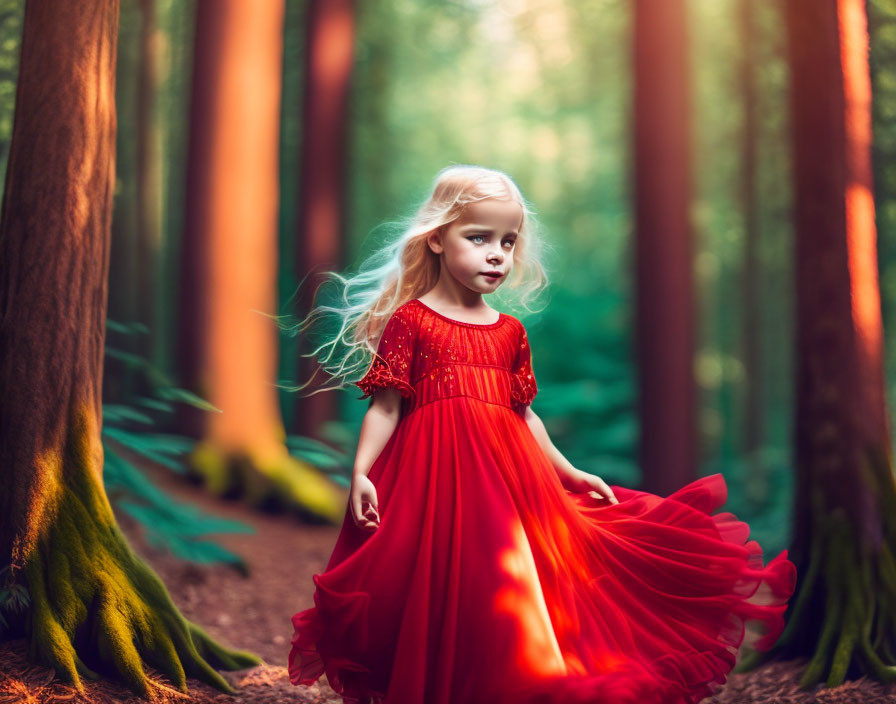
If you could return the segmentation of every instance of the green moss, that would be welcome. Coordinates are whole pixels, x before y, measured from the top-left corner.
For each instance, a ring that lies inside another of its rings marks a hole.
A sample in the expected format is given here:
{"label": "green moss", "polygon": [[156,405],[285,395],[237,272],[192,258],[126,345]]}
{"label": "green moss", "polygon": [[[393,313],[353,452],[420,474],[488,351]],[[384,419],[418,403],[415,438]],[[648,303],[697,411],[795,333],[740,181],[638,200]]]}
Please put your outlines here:
{"label": "green moss", "polygon": [[243,496],[250,505],[263,508],[294,510],[308,517],[317,517],[338,525],[344,517],[346,500],[343,492],[312,466],[293,457],[286,452],[274,459],[261,459],[249,450],[237,452],[225,450],[205,441],[197,445],[188,460],[193,476],[199,479],[209,491],[221,496]]}
{"label": "green moss", "polygon": [[869,453],[870,460],[859,472],[880,502],[883,539],[879,545],[867,545],[860,539],[842,507],[825,505],[825,494],[817,485],[812,488],[812,530],[808,564],[800,576],[798,591],[794,598],[785,630],[773,648],[764,653],[752,652],[737,665],[736,672],[746,672],[778,655],[787,657],[808,655],[810,659],[800,683],[803,688],[812,688],[824,679],[828,688],[842,684],[851,671],[866,673],[883,682],[896,682],[896,564],[891,546],[896,516],[891,510],[894,493],[889,458],[883,454]]}
{"label": "green moss", "polygon": [[25,581],[33,602],[27,624],[31,659],[53,667],[61,678],[83,690],[81,678],[96,679],[100,674],[121,678],[135,692],[148,697],[151,688],[143,667],[144,661],[163,672],[180,691],[186,692],[186,676],[192,676],[228,693],[234,691],[214,668],[232,670],[259,664],[261,659],[251,653],[227,650],[214,642],[205,632],[185,619],[173,603],[165,587],[153,570],[133,552],[117,525],[107,499],[95,475],[71,456],[66,463],[67,480],[59,493],[53,511],[25,565]]}

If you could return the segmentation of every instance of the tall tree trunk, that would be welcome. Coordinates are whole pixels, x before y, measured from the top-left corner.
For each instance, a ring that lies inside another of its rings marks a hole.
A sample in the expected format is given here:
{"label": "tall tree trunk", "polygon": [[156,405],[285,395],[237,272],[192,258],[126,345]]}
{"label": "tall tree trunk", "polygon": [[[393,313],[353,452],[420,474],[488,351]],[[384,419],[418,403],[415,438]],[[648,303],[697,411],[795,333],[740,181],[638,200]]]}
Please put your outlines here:
{"label": "tall tree trunk", "polygon": [[82,689],[81,677],[96,678],[99,672],[118,675],[135,691],[148,696],[151,683],[143,671],[143,660],[159,668],[184,692],[188,674],[230,692],[231,688],[212,667],[235,669],[259,662],[254,655],[226,651],[181,616],[158,577],[129,547],[117,525],[102,484],[101,396],[111,217],[115,167],[115,69],[118,0],[88,0],[76,3],[31,1],[26,6],[11,152],[0,219],[0,349],[0,546],[0,564],[5,565],[6,588],[26,589],[31,603],[27,613],[3,613],[13,630],[26,633],[30,658],[54,667],[60,676]]}
{"label": "tall tree trunk", "polygon": [[863,673],[892,682],[896,676],[896,499],[883,380],[882,334],[870,152],[871,134],[867,19],[863,0],[789,0],[787,16],[792,74],[792,124],[795,149],[797,337],[795,537],[791,554],[800,575],[787,628],[772,653],[811,656],[801,683],[811,687],[824,678],[830,687]]}
{"label": "tall tree trunk", "polygon": [[[305,27],[306,9],[305,4],[287,2],[284,13],[282,88],[280,115],[279,162],[280,194],[298,194],[300,190],[303,78],[305,71]],[[299,276],[295,266],[298,242],[296,232],[299,205],[297,197],[283,197],[279,205],[277,295],[278,310],[288,310],[294,305]],[[279,342],[278,379],[295,379],[300,337],[284,333]],[[300,410],[295,393],[287,388],[280,388],[279,398],[282,417],[286,428],[294,429],[296,425],[295,416]]]}
{"label": "tall tree trunk", "polygon": [[[116,161],[116,185],[112,212],[107,314],[108,346],[119,352],[137,355],[144,353],[145,347],[139,335],[119,333],[111,323],[131,324],[139,320],[136,281],[139,266],[136,247],[137,215],[135,181],[131,172],[136,159],[136,150],[132,139],[135,129],[137,107],[134,88],[139,60],[139,43],[136,39],[139,24],[136,13],[127,2],[121,9],[118,28],[116,59]],[[102,395],[104,404],[125,403],[135,396],[140,372],[131,362],[113,355],[107,355],[104,364]]]}
{"label": "tall tree trunk", "polygon": [[137,277],[133,284],[137,287],[138,320],[147,327],[144,352],[153,359],[159,348],[159,340],[164,339],[159,323],[156,307],[158,299],[157,290],[161,244],[162,189],[161,176],[162,135],[156,110],[156,100],[159,89],[161,50],[161,35],[158,28],[156,13],[157,0],[140,0],[140,53],[137,86],[136,135],[137,139],[136,170],[137,238]]}
{"label": "tall tree trunk", "polygon": [[345,502],[343,492],[308,465],[288,455],[275,384],[278,327],[268,318],[276,309],[278,174],[278,146],[284,1],[202,0],[198,5],[188,187],[189,192],[182,289],[190,304],[183,309],[181,351],[190,351],[186,379],[221,412],[204,414],[200,442],[189,461],[211,490],[222,493],[244,492],[251,503],[293,506],[308,518],[321,517],[338,522],[344,518]]}
{"label": "tall tree trunk", "polygon": [[744,247],[742,281],[743,316],[741,330],[741,347],[744,366],[744,404],[741,451],[751,464],[747,486],[748,497],[759,504],[765,500],[768,490],[768,478],[764,461],[760,455],[762,414],[761,394],[760,329],[758,278],[759,274],[759,233],[757,199],[757,159],[758,103],[755,71],[757,38],[756,23],[756,12],[753,0],[740,0],[738,6],[741,53],[739,71],[744,117],[742,129],[740,202],[743,214]]}
{"label": "tall tree trunk", "polygon": [[[306,19],[307,33],[305,84],[303,103],[303,128],[300,206],[298,228],[297,269],[305,279],[299,304],[303,318],[312,306],[311,293],[320,281],[322,271],[339,269],[343,262],[344,213],[346,209],[346,191],[348,120],[348,100],[354,48],[354,0],[309,0]],[[333,393],[317,393],[299,399],[300,409],[296,416],[296,433],[321,438],[320,428],[323,422],[336,418],[338,397]],[[299,357],[298,378],[304,381],[314,376],[321,384],[326,381],[316,360],[309,357]],[[312,350],[304,339],[299,350],[306,355]]]}
{"label": "tall tree trunk", "polygon": [[634,191],[636,231],[635,287],[636,291],[636,343],[639,384],[640,447],[639,462],[644,474],[643,489],[665,496],[696,477],[697,463],[695,415],[695,386],[693,370],[695,327],[692,266],[692,230],[689,215],[692,194],[690,120],[691,107],[685,8],[684,0],[638,0],[634,6],[635,85],[634,89],[635,153]]}
{"label": "tall tree trunk", "polygon": [[[163,351],[155,356],[156,367],[172,378],[177,378],[178,368],[177,326],[181,318],[180,308],[184,303],[180,296],[181,251],[186,197],[187,160],[190,120],[183,117],[189,113],[191,73],[195,27],[195,7],[192,3],[166,3],[157,7],[158,42],[161,46],[158,59],[160,89],[156,99],[158,106],[157,114],[163,135],[162,146],[162,238],[158,259],[157,322],[156,338]],[[160,432],[184,434],[181,414],[167,414],[157,419],[157,427]]]}

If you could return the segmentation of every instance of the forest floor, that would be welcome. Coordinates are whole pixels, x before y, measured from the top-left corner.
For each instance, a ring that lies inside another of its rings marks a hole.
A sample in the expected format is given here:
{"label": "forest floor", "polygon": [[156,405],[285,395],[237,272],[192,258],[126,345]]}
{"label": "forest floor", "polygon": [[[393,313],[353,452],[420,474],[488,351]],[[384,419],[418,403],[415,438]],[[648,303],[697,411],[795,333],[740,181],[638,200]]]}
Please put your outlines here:
{"label": "forest floor", "polygon": [[[238,502],[217,499],[165,472],[151,471],[154,480],[177,499],[190,501],[214,515],[240,520],[253,526],[256,533],[221,535],[218,542],[244,557],[250,569],[248,578],[225,566],[196,566],[148,546],[138,526],[125,516],[119,515],[120,524],[137,552],[158,572],[184,616],[200,625],[221,644],[258,654],[265,664],[238,672],[221,673],[237,689],[236,695],[227,695],[195,680],[188,680],[189,694],[177,692],[158,671],[146,668],[155,683],[153,702],[186,704],[270,704],[341,703],[341,698],[327,685],[325,676],[313,687],[290,685],[285,666],[292,636],[291,615],[313,605],[313,574],[323,571],[337,536],[338,527],[302,524],[291,516],[258,514]],[[787,704],[878,704],[888,702],[896,704],[896,683],[886,687],[865,677],[828,690],[820,685],[812,691],[800,691],[798,683],[805,661],[773,662],[750,673],[731,675],[725,686],[702,704],[746,704],[764,702]],[[111,681],[86,682],[84,695],[55,679],[52,670],[28,663],[24,639],[0,644],[0,704],[104,704],[111,703],[142,704],[146,702]]]}

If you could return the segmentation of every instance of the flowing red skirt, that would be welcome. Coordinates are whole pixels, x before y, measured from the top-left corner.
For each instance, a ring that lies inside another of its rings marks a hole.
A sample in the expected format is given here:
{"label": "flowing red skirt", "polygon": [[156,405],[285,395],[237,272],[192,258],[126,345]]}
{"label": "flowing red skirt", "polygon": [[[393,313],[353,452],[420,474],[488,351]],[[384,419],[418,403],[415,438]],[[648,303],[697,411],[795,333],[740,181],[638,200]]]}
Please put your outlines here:
{"label": "flowing red skirt", "polygon": [[613,485],[618,504],[566,491],[522,417],[509,408],[458,396],[422,406],[403,419],[368,473],[377,490],[381,524],[373,534],[357,529],[348,510],[326,571],[314,575],[314,606],[293,616],[294,635],[288,660],[292,684],[312,684],[323,674],[344,700],[391,704],[562,703],[696,703],[723,684],[743,644],[763,651],[776,641],[784,626],[783,613],[795,586],[796,571],[785,550],[764,565],[760,544],[748,539],[749,527],[729,512],[713,513],[726,502],[726,484],[721,474],[702,477],[665,498]]}

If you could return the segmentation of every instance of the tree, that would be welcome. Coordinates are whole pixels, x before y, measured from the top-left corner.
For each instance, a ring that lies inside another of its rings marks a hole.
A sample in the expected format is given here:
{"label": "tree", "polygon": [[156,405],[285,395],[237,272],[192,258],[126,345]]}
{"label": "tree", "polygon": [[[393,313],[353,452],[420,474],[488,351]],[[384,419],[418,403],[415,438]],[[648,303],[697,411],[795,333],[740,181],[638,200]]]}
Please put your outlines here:
{"label": "tree", "polygon": [[[304,285],[305,295],[301,297],[302,314],[308,314],[312,303],[310,293],[320,281],[319,276],[324,270],[337,269],[342,265],[344,233],[343,214],[346,210],[347,141],[349,118],[349,92],[354,50],[355,0],[310,0],[307,9],[306,55],[304,88],[299,221],[297,231],[297,270],[308,277]],[[333,393],[318,393],[300,399],[301,408],[296,417],[296,432],[308,436],[320,435],[321,424],[335,415],[337,398]],[[315,359],[300,357],[299,379],[310,378],[321,369]]]}
{"label": "tree", "polygon": [[182,382],[222,411],[205,415],[190,431],[203,439],[189,459],[192,467],[214,493],[244,493],[253,504],[282,504],[334,522],[344,519],[346,500],[340,491],[311,466],[289,455],[274,381],[277,357],[277,326],[263,314],[272,313],[276,303],[278,174],[278,146],[284,0],[259,3],[246,0],[201,0],[197,6],[187,187],[188,197],[182,259],[178,361]]}
{"label": "tree", "polygon": [[157,115],[156,105],[163,59],[163,36],[157,24],[157,0],[140,0],[140,48],[136,97],[136,156],[135,173],[137,230],[135,240],[138,265],[136,281],[139,321],[146,325],[150,334],[148,340],[157,350],[160,326],[156,310],[159,264],[162,236],[161,222],[162,202],[162,132]]}
{"label": "tree", "polygon": [[96,678],[102,673],[120,676],[134,692],[149,695],[151,682],[143,670],[144,661],[162,670],[182,692],[189,675],[227,691],[233,690],[214,668],[237,669],[259,663],[257,656],[225,649],[179,613],[159,578],[130,548],[117,525],[103,487],[101,388],[107,302],[110,231],[115,169],[115,74],[119,5],[117,0],[88,0],[76,3],[33,1],[26,5],[12,140],[0,224],[0,349],[0,547],[6,593],[28,594],[26,612],[0,612],[7,629],[27,635],[31,659],[54,667],[60,676],[82,689],[81,677]]}
{"label": "tree", "polygon": [[744,389],[745,401],[742,448],[749,461],[751,480],[747,488],[753,498],[766,495],[768,480],[765,464],[760,460],[762,411],[761,400],[761,352],[760,339],[756,332],[760,326],[759,265],[759,231],[757,199],[757,155],[758,109],[759,97],[757,92],[754,48],[756,44],[757,26],[756,9],[752,0],[740,0],[737,7],[741,54],[738,77],[743,98],[744,123],[741,142],[742,176],[739,195],[744,217],[744,257],[742,278],[740,282],[744,312],[741,328],[741,344],[745,378],[747,382]]}
{"label": "tree", "polygon": [[798,572],[797,593],[790,605],[788,625],[775,647],[763,657],[746,660],[746,668],[775,654],[811,657],[801,683],[810,687],[825,678],[829,687],[864,672],[885,681],[896,681],[896,498],[884,388],[882,330],[870,153],[871,131],[867,17],[863,0],[789,0],[787,11],[791,73],[791,108],[795,166],[796,374],[796,453],[795,532],[791,555]]}
{"label": "tree", "polygon": [[689,127],[690,100],[685,23],[685,3],[681,0],[666,0],[662,3],[640,0],[635,3],[635,86],[634,97],[635,147],[634,188],[636,231],[636,334],[641,434],[639,463],[644,471],[643,489],[666,495],[695,478],[697,466],[693,361],[695,323],[692,271],[692,232],[688,213],[691,200],[691,167]]}

